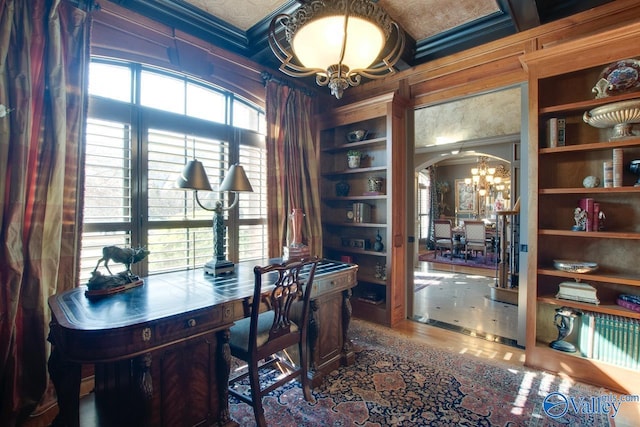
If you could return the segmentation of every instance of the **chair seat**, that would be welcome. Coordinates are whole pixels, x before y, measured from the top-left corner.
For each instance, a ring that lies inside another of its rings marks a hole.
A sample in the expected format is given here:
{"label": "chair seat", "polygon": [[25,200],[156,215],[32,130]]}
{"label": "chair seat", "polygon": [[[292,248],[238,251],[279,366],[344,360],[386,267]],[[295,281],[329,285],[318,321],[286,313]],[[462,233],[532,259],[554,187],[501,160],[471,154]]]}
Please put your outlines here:
{"label": "chair seat", "polygon": [[451,246],[452,244],[451,240],[449,239],[440,239],[436,240],[436,245],[441,246]]}
{"label": "chair seat", "polygon": [[[237,321],[235,323],[230,329],[230,339],[229,343],[232,354],[243,355],[248,355],[249,348],[250,326],[251,317],[247,317]],[[257,342],[258,348],[268,342],[270,329],[273,323],[274,315],[274,311],[268,311],[258,315],[257,338]],[[291,322],[291,332],[297,331],[298,327],[295,323]]]}

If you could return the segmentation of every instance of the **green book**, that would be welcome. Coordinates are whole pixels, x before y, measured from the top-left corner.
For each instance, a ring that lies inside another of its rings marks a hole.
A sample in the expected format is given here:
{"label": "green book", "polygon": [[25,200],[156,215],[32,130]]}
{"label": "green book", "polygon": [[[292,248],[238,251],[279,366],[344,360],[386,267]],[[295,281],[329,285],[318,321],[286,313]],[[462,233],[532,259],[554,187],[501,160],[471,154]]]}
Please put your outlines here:
{"label": "green book", "polygon": [[635,370],[640,370],[640,320],[636,319],[632,319],[630,327],[631,335],[633,338],[633,343],[631,347],[631,368]]}
{"label": "green book", "polygon": [[605,362],[609,363],[613,363],[615,345],[614,342],[613,320],[611,315],[605,315],[604,325],[605,327]]}
{"label": "green book", "polygon": [[593,353],[592,358],[596,360],[600,360],[601,355],[602,337],[602,317],[598,314],[594,314],[594,332]]}
{"label": "green book", "polygon": [[583,357],[591,358],[593,355],[593,347],[592,349],[593,341],[594,328],[593,323],[593,316],[589,312],[584,312],[581,318],[581,322],[579,336],[579,344],[580,352]]}
{"label": "green book", "polygon": [[632,338],[630,331],[631,319],[623,319],[622,324],[622,328],[623,344],[622,348],[623,352],[623,358],[620,364],[626,368],[631,368],[631,346]]}

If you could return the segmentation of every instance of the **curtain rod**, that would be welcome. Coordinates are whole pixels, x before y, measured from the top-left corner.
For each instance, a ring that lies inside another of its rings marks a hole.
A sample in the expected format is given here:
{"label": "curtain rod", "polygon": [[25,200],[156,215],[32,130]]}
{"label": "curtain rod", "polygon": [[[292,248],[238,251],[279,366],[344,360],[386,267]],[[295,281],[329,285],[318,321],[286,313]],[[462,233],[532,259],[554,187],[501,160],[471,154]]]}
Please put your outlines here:
{"label": "curtain rod", "polygon": [[298,90],[306,95],[312,97],[316,97],[317,93],[307,88],[296,85],[292,83],[288,80],[273,76],[271,73],[264,71],[260,74],[266,87],[267,82],[272,81],[276,82],[277,84],[287,86],[294,90]]}

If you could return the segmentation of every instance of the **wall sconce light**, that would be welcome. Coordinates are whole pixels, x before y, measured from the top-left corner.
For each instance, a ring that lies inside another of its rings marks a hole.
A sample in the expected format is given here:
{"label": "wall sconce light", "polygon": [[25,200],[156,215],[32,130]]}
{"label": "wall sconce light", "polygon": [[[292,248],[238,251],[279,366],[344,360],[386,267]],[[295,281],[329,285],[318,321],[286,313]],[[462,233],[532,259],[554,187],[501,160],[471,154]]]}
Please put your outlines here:
{"label": "wall sconce light", "polygon": [[[280,14],[273,18],[270,25],[268,41],[274,54],[282,64],[279,69],[286,74],[293,77],[306,77],[316,75],[316,83],[320,86],[328,86],[335,97],[341,99],[344,90],[351,86],[358,86],[362,76],[372,79],[377,79],[395,73],[394,66],[404,51],[405,37],[398,25],[381,7],[371,0],[300,0],[301,5],[292,15]],[[278,40],[276,28],[280,24],[284,29],[288,47]],[[388,39],[393,41],[393,46],[385,50]],[[381,61],[380,65],[370,68],[376,60]]]}
{"label": "wall sconce light", "polygon": [[[239,194],[234,194],[234,202],[224,209],[221,201],[217,201],[214,208],[206,208],[200,201],[198,197],[198,190],[213,191],[202,163],[197,160],[192,160],[186,164],[176,183],[177,187],[186,190],[195,190],[196,201],[201,208],[213,212],[213,258],[204,265],[204,273],[218,275],[233,272],[235,268],[234,263],[226,259],[225,246],[225,230],[223,212],[231,209],[238,204]],[[238,164],[233,164],[219,187],[219,191],[226,191],[234,193],[245,192],[254,192],[242,166]]]}

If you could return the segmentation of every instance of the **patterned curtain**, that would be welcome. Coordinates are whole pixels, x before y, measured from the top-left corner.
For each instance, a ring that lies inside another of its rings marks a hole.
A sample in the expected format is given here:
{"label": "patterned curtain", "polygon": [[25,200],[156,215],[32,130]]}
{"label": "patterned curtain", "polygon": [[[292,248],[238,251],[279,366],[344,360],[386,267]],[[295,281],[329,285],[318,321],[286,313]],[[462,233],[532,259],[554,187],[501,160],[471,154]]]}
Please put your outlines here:
{"label": "patterned curtain", "polygon": [[265,75],[266,85],[267,149],[268,187],[268,213],[269,257],[282,257],[283,246],[287,246],[291,225],[289,217],[294,208],[302,209],[305,215],[302,231],[303,243],[309,246],[311,255],[322,255],[322,231],[321,227],[318,166],[312,128],[312,100],[310,96],[302,92]]}
{"label": "patterned curtain", "polygon": [[84,120],[86,71],[89,44],[87,14],[66,0],[0,0],[0,103],[10,109],[9,114],[0,118],[0,195],[3,202],[0,217],[0,287],[0,419],[5,426],[19,425],[41,402],[49,386],[46,367],[50,349],[47,342],[48,326],[51,317],[47,302],[49,296],[75,286],[78,267],[76,263],[81,223],[80,143]]}

